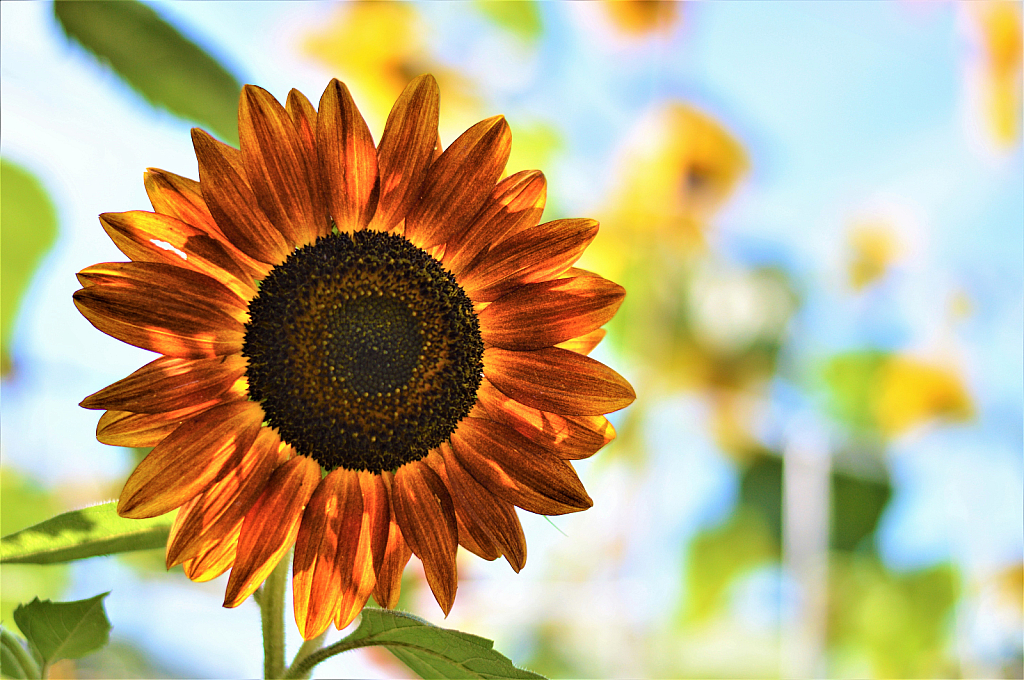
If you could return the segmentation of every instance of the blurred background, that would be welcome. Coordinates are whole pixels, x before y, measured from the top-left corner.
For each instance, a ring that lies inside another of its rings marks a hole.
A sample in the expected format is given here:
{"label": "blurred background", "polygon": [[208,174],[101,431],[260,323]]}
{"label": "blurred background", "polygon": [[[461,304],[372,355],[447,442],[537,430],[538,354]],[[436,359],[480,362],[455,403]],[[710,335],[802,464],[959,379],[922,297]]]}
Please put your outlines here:
{"label": "blurred background", "polygon": [[[198,178],[188,129],[195,124],[234,144],[240,84],[257,83],[282,101],[293,86],[316,102],[331,76],[344,80],[378,139],[391,104],[410,77],[432,71],[441,87],[441,137],[445,146],[476,120],[503,112],[514,131],[509,172],[540,167],[549,179],[547,219],[587,215],[603,227],[581,264],[626,286],[627,298],[595,355],[630,379],[640,397],[613,418],[620,438],[577,468],[595,502],[593,510],[550,520],[522,513],[531,556],[523,573],[460,552],[460,588],[452,614],[444,620],[412,560],[400,606],[437,624],[483,635],[517,663],[553,677],[1022,677],[1024,294],[1024,158],[1021,140],[1021,4],[1017,2],[567,3],[525,1],[446,3],[1,3],[0,108],[2,115],[2,467],[2,533],[6,535],[62,511],[116,497],[141,452],[104,446],[93,439],[97,416],[77,402],[150,360],[150,355],[97,332],[74,309],[75,272],[96,262],[124,260],[95,219],[100,212],[149,209],[141,178],[147,166]],[[56,666],[53,677],[255,677],[263,666],[258,607],[250,601],[233,611],[220,608],[226,577],[194,585],[154,551],[56,566],[4,565],[0,616],[8,627],[14,607],[33,598],[82,599],[107,590],[113,644],[93,656]],[[384,651],[337,656],[317,670],[324,676],[408,676]],[[301,642],[289,621],[290,651]]]}

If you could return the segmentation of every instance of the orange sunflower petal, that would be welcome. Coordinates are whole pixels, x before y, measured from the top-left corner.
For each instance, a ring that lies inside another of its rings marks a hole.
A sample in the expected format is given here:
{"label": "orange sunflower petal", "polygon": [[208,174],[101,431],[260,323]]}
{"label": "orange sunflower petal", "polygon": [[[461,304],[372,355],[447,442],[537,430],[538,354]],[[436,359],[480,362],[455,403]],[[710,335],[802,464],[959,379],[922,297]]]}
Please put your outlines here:
{"label": "orange sunflower petal", "polygon": [[311,243],[326,230],[326,217],[318,201],[319,195],[313,169],[309,167],[306,150],[291,117],[282,105],[267,90],[251,85],[245,85],[242,92],[239,109],[239,139],[246,175],[257,203],[267,218],[284,236],[294,248]]}
{"label": "orange sunflower petal", "polygon": [[481,383],[478,393],[478,402],[484,409],[488,418],[509,426],[535,443],[549,450],[560,458],[568,460],[583,459],[592,455],[615,437],[615,432],[608,419],[601,415],[583,416],[566,416],[542,411],[525,405],[510,398],[496,388],[485,378]]}
{"label": "orange sunflower petal", "polygon": [[584,510],[592,506],[592,501],[571,466],[524,437],[513,429],[499,423],[469,416],[461,421],[457,430],[451,437],[451,448],[457,461],[483,486],[496,495],[530,512],[549,515],[564,514]]}
{"label": "orange sunflower petal", "polygon": [[150,167],[144,174],[144,183],[146,191],[155,212],[173,217],[202,230],[207,234],[223,234],[211,215],[203,197],[199,182],[170,172]]}
{"label": "orange sunflower petal", "polygon": [[[485,560],[490,562],[502,556],[502,549],[492,538],[489,532],[483,527],[461,507],[460,499],[452,492],[451,495],[456,515],[459,545]],[[439,475],[451,493],[453,490],[449,480],[444,458],[437,450],[431,452],[422,460],[435,472]]]}
{"label": "orange sunflower petal", "polygon": [[582,275],[521,286],[490,304],[478,314],[482,339],[488,344],[505,349],[525,351],[544,348],[588,333],[607,323],[617,311],[625,295],[625,291],[621,286],[595,275]]}
{"label": "orange sunflower petal", "polygon": [[134,262],[98,265],[85,269],[78,275],[84,279],[96,278],[103,281],[74,292],[73,299],[80,312],[98,329],[129,344],[166,355],[196,359],[237,353],[241,350],[244,332],[240,317],[247,316],[247,310],[238,297],[216,281],[200,273],[161,263]]}
{"label": "orange sunflower petal", "polygon": [[224,603],[224,607],[236,607],[253,593],[276,566],[296,539],[303,510],[321,479],[320,466],[312,459],[302,455],[292,458],[276,469],[266,484],[263,492],[245,516],[239,538],[235,562],[229,578]]}
{"label": "orange sunflower petal", "polygon": [[238,401],[217,406],[193,418],[162,440],[143,460],[128,479],[120,496],[117,509],[119,515],[132,518],[154,517],[175,509],[202,492],[221,475],[222,471],[235,465],[255,440],[263,419],[263,412],[259,405],[250,401]]}
{"label": "orange sunflower petal", "polygon": [[401,590],[401,581],[404,570],[411,557],[412,553],[402,535],[397,519],[393,510],[394,506],[390,473],[384,472],[379,477],[386,486],[391,510],[387,530],[386,547],[379,565],[375,563],[376,581],[372,594],[376,602],[383,608],[392,609],[397,605]]}
{"label": "orange sunflower petal", "polygon": [[248,256],[231,244],[213,218],[204,200],[199,182],[159,169],[149,168],[144,175],[145,188],[155,212],[173,217],[200,230],[216,239],[238,265],[255,278],[261,279],[269,272],[272,265],[260,262]]}
{"label": "orange sunflower petal", "polygon": [[418,77],[408,84],[391,110],[377,150],[380,185],[379,200],[372,227],[388,232],[402,221],[413,204],[419,199],[421,186],[433,157],[438,142],[439,90],[434,77],[428,74]]}
{"label": "orange sunflower petal", "polygon": [[563,342],[558,343],[554,346],[588,356],[606,335],[606,329],[599,328],[586,334]]}
{"label": "orange sunflower petal", "polygon": [[[342,596],[351,586],[352,561],[358,551],[363,516],[362,497],[358,482],[358,472],[338,468],[326,476],[317,487],[305,509],[296,539],[293,566],[293,591],[295,620],[304,639],[315,637],[324,631],[334,618]],[[368,547],[365,554],[369,561]]]}
{"label": "orange sunflower petal", "polygon": [[439,476],[425,464],[414,462],[401,467],[395,474],[392,487],[395,514],[404,537],[413,552],[422,561],[427,582],[446,616],[450,611],[457,589],[457,574],[455,558],[458,544],[456,517],[450,494]]}
{"label": "orange sunflower petal", "polygon": [[100,215],[101,224],[116,246],[131,259],[137,261],[161,262],[197,271],[213,278],[234,292],[243,300],[251,299],[256,291],[252,276],[243,269],[218,239],[195,227],[169,216],[141,211],[132,211],[123,213],[107,213]]}
{"label": "orange sunflower petal", "polygon": [[430,167],[422,186],[419,201],[412,208],[406,219],[405,236],[419,247],[427,249],[462,235],[489,197],[490,191],[504,170],[511,148],[511,132],[503,116],[496,116],[480,122],[470,128],[454,141]]}
{"label": "orange sunflower petal", "polygon": [[378,160],[371,133],[345,85],[336,79],[332,80],[322,95],[316,132],[319,155],[319,169],[326,182],[327,205],[340,231],[349,232],[366,227],[376,210],[378,195]]}
{"label": "orange sunflower petal", "polygon": [[168,412],[151,414],[114,410],[108,410],[101,416],[97,424],[96,437],[102,443],[113,446],[136,447],[151,447],[156,445],[185,421],[217,404],[219,400],[214,401]]}
{"label": "orange sunflower petal", "polygon": [[317,135],[318,115],[316,110],[305,95],[296,89],[291,89],[288,95],[285,107],[297,131],[302,147],[302,151],[311,183],[310,188],[314,215],[318,217],[315,221],[315,233],[311,234],[314,241],[317,236],[325,236],[331,232],[330,222],[327,218],[327,207],[325,196],[325,182],[321,174],[317,148]]}
{"label": "orange sunflower petal", "polygon": [[490,540],[496,544],[512,568],[518,573],[526,564],[526,543],[525,536],[514,507],[512,503],[496,496],[481,485],[466,471],[448,445],[441,445],[441,449],[447,473],[447,478],[457,507],[467,519],[467,529],[476,532],[475,527],[486,532]]}
{"label": "orange sunflower petal", "polygon": [[235,560],[240,526],[236,528],[221,540],[207,544],[195,557],[183,562],[183,568],[186,575],[190,580],[203,583],[219,576],[233,566]]}
{"label": "orange sunflower petal", "polygon": [[549,222],[529,228],[512,235],[495,246],[475,262],[473,267],[466,270],[460,282],[473,302],[493,301],[520,285],[556,278],[566,271],[577,261],[598,232],[598,223],[591,219],[568,219]]}
{"label": "orange sunflower petal", "polygon": [[485,255],[489,248],[509,235],[537,225],[542,215],[546,200],[546,179],[540,171],[528,170],[516,173],[498,182],[485,203],[468,228],[448,241],[444,256],[444,265],[458,278],[477,259]]}
{"label": "orange sunflower petal", "polygon": [[359,490],[362,496],[362,511],[358,542],[350,542],[338,554],[342,576],[348,587],[343,590],[334,620],[334,624],[339,631],[349,625],[363,608],[376,584],[376,566],[384,562],[389,514],[387,491],[381,481],[380,475],[362,471],[358,473]]}
{"label": "orange sunflower petal", "polygon": [[202,130],[193,127],[192,138],[198,162],[203,196],[210,213],[228,240],[241,251],[256,260],[273,265],[283,262],[291,249],[282,233],[270,223],[258,204],[252,190],[244,176],[244,171],[232,160],[234,149],[218,142]]}
{"label": "orange sunflower petal", "polygon": [[226,392],[244,373],[247,361],[238,354],[221,358],[193,360],[162,356],[137,370],[127,377],[114,383],[83,400],[80,405],[88,409],[107,409],[129,411],[137,413],[161,413],[198,404],[205,404]]}
{"label": "orange sunflower petal", "polygon": [[551,347],[527,352],[521,352],[489,347],[484,352],[484,373],[487,379],[503,393],[522,403],[540,410],[567,415],[601,415],[622,409],[634,401],[636,395],[629,383],[612,369],[588,357],[560,348]]}
{"label": "orange sunflower petal", "polygon": [[166,560],[168,568],[197,555],[209,542],[218,542],[239,529],[245,515],[262,492],[273,471],[287,460],[289,449],[282,445],[276,432],[269,428],[261,428],[254,442],[236,465],[230,468],[202,494],[180,509],[167,543]]}

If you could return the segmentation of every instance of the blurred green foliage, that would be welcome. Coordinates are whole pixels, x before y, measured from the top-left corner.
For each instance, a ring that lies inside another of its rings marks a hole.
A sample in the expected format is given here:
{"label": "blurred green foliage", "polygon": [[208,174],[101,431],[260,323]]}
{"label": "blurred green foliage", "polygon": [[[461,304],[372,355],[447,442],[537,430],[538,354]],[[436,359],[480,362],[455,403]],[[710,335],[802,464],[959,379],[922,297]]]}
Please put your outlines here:
{"label": "blurred green foliage", "polygon": [[759,508],[740,503],[733,514],[724,524],[698,534],[690,544],[686,573],[686,602],[679,619],[680,624],[701,623],[711,618],[725,602],[725,593],[736,578],[756,567],[779,559],[780,547],[768,521]]}
{"label": "blurred green foliage", "polygon": [[484,0],[473,3],[481,12],[496,24],[502,27],[520,38],[530,42],[536,41],[542,35],[543,27],[538,3],[532,0],[504,1]]}
{"label": "blurred green foliage", "polygon": [[2,202],[0,206],[0,241],[3,245],[0,249],[0,375],[6,375],[11,367],[10,344],[18,311],[23,297],[40,262],[56,241],[58,226],[56,209],[39,181],[26,170],[3,158],[0,162],[0,185],[2,189]]}
{"label": "blurred green foliage", "polygon": [[927,569],[901,574],[888,570],[875,555],[834,555],[830,563],[830,576],[828,637],[834,656],[865,657],[876,677],[952,677],[959,674],[950,659],[945,643],[952,624],[953,607],[959,595],[959,576],[950,564],[941,564]]}
{"label": "blurred green foliage", "polygon": [[54,14],[66,35],[112,68],[117,75],[153,105],[206,127],[225,142],[237,145],[237,109],[241,87],[240,82],[215,59],[159,16],[152,8],[135,0],[101,0],[86,2],[59,0],[54,3]]}

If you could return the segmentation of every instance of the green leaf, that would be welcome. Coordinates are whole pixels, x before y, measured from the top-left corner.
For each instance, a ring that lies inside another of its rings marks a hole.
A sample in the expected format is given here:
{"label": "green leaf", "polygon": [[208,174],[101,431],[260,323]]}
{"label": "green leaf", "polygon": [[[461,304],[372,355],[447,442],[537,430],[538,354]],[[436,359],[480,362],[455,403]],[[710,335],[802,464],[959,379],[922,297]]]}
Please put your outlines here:
{"label": "green leaf", "polygon": [[3,158],[0,162],[0,184],[3,188],[3,198],[0,210],[0,240],[4,246],[0,250],[0,375],[6,374],[11,366],[9,347],[20,302],[40,262],[57,240],[57,214],[52,202],[38,180],[27,171]]}
{"label": "green leaf", "polygon": [[383,646],[422,678],[542,678],[543,676],[517,668],[510,660],[493,649],[493,642],[485,638],[455,630],[440,628],[409,614],[381,609],[367,608],[362,611],[360,626],[344,641],[355,646]]}
{"label": "green leaf", "polygon": [[116,502],[105,503],[66,513],[0,539],[0,563],[53,564],[102,555],[165,547],[173,518],[171,514],[149,519],[126,519],[116,515]]}
{"label": "green leaf", "polygon": [[211,56],[165,21],[151,8],[135,0],[100,0],[88,2],[54,2],[54,13],[67,36],[77,42],[103,62],[107,63],[123,80],[152,104],[208,127],[225,141],[237,144],[237,109],[241,87],[238,81]]}
{"label": "green leaf", "polygon": [[475,6],[493,22],[522,39],[531,42],[539,38],[543,30],[538,4],[532,0],[500,1],[485,0],[476,2]]}
{"label": "green leaf", "polygon": [[45,668],[58,660],[79,658],[104,646],[109,640],[110,624],[103,607],[103,600],[110,591],[88,599],[70,602],[41,601],[37,598],[27,605],[20,606],[14,613],[15,621],[33,649],[40,657]]}

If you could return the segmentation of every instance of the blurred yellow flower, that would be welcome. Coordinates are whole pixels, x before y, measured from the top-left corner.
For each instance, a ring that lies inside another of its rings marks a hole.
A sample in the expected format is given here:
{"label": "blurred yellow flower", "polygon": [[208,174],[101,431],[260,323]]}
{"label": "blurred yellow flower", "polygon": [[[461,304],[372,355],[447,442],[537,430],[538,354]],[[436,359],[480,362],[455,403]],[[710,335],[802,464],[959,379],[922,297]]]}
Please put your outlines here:
{"label": "blurred yellow flower", "polygon": [[855,224],[849,233],[850,259],[848,269],[849,282],[854,289],[859,291],[883,277],[899,253],[899,245],[890,225],[883,223],[870,222]]}
{"label": "blurred yellow flower", "polygon": [[884,365],[880,374],[874,407],[879,427],[886,436],[893,436],[901,434],[919,425],[934,419],[961,421],[969,419],[973,414],[972,400],[959,376],[949,368],[906,357],[894,356]]}
{"label": "blurred yellow flower", "polygon": [[[705,223],[727,198],[748,168],[747,156],[740,143],[713,118],[685,104],[672,101],[640,120],[631,136],[618,172],[620,189],[605,212],[604,232],[615,234],[615,239],[625,238],[629,234],[646,242],[656,235],[660,246],[676,253],[693,253],[703,249]],[[630,243],[614,243],[609,238],[605,244],[616,253],[614,259],[621,259],[623,247],[630,247]]]}
{"label": "blurred yellow flower", "polygon": [[667,34],[679,21],[682,3],[673,1],[659,0],[613,0],[601,3],[612,21],[622,32],[633,35],[642,35],[660,31]]}
{"label": "blurred yellow flower", "polygon": [[411,79],[422,72],[431,72],[446,94],[445,117],[457,131],[464,130],[469,119],[475,120],[476,99],[472,94],[472,84],[457,72],[440,66],[432,57],[425,37],[428,33],[420,13],[413,4],[401,2],[372,2],[357,1],[340,3],[330,20],[312,30],[303,40],[302,51],[331,70],[331,75],[344,79],[351,89],[372,129],[381,130],[393,103]]}
{"label": "blurred yellow flower", "polygon": [[886,438],[896,437],[934,420],[952,422],[969,420],[974,414],[973,402],[960,376],[952,367],[904,355],[889,354],[876,351],[861,351],[838,355],[830,360],[825,370],[825,379],[830,390],[834,415],[857,429],[874,430]]}
{"label": "blurred yellow flower", "polygon": [[1014,144],[1020,136],[1020,121],[1022,113],[1022,25],[1021,2],[998,1],[975,4],[975,12],[980,25],[985,63],[985,83],[988,113],[996,140],[1006,145]]}

